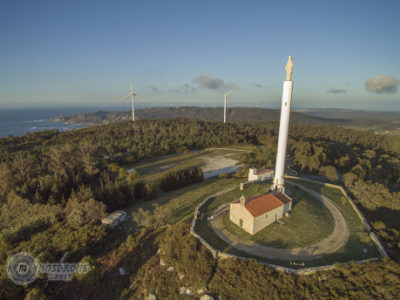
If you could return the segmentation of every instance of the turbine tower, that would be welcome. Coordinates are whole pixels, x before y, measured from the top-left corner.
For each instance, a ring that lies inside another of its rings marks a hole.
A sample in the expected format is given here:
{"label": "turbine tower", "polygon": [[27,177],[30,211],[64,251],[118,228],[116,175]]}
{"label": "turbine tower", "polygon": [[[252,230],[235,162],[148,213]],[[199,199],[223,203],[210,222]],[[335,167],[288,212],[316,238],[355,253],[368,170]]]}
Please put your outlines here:
{"label": "turbine tower", "polygon": [[132,121],[135,121],[134,108],[134,94],[135,96],[133,89],[133,78],[131,77],[131,103],[132,117]]}
{"label": "turbine tower", "polygon": [[292,73],[294,65],[292,61],[292,56],[290,56],[286,65],[286,79],[283,84],[283,88],[280,120],[279,133],[277,153],[274,179],[272,189],[273,190],[281,192],[284,192],[284,178],[285,160],[287,145],[288,134],[291,102],[293,85],[292,77]]}
{"label": "turbine tower", "polygon": [[227,99],[228,93],[225,93],[224,96],[224,123],[226,123],[226,115],[227,103]]}
{"label": "turbine tower", "polygon": [[226,91],[228,92],[224,93],[224,123],[226,123],[227,117],[226,115],[227,111],[227,99],[228,95],[232,92],[230,91]]}
{"label": "turbine tower", "polygon": [[145,99],[134,93],[133,83],[133,79],[131,76],[131,90],[130,94],[127,95],[121,98],[119,101],[123,101],[128,98],[131,97],[131,101],[132,117],[132,121],[135,121],[135,116],[134,101],[134,97],[141,99],[145,101]]}

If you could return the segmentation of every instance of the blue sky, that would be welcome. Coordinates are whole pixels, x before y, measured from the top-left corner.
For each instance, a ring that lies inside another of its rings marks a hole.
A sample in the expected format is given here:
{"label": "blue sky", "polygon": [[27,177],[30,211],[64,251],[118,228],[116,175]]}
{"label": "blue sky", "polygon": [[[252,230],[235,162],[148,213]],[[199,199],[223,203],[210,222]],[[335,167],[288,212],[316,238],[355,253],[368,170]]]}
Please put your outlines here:
{"label": "blue sky", "polygon": [[[399,1],[174,1],[16,1],[6,0],[0,2],[0,107],[59,106],[111,106],[115,100],[129,92],[130,77],[133,76],[137,93],[148,99],[147,105],[205,105],[220,106],[223,102],[223,86],[236,87],[229,96],[230,104],[236,106],[250,106],[279,107],[287,57],[292,54],[295,65],[293,76],[294,81],[293,104],[295,108],[321,108],[328,107],[399,111],[400,94],[397,90],[400,74]],[[210,87],[195,79],[201,75],[225,84]],[[130,108],[128,103],[115,103],[116,106]]]}

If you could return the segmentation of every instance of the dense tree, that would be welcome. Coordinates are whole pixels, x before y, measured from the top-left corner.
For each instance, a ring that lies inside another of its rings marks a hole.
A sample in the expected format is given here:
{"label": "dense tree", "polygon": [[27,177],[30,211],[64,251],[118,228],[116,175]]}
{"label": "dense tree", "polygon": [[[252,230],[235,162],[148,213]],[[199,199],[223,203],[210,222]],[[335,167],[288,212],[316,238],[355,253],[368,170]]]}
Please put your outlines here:
{"label": "dense tree", "polygon": [[92,198],[88,199],[90,200],[80,202],[72,198],[67,203],[65,210],[66,215],[69,223],[76,226],[80,226],[84,224],[91,223],[95,223],[101,221],[101,219],[105,217],[106,206],[103,203],[96,201]]}
{"label": "dense tree", "polygon": [[202,169],[198,167],[196,168],[191,168],[177,171],[164,175],[160,181],[160,186],[163,191],[169,191],[174,190],[193,183],[197,183],[203,181],[203,174]]}
{"label": "dense tree", "polygon": [[[66,251],[71,252],[71,257],[79,260],[106,239],[107,232],[105,228],[96,224],[107,211],[123,208],[140,199],[154,199],[159,189],[168,191],[202,180],[202,172],[197,168],[172,172],[156,181],[145,181],[135,172],[127,172],[125,167],[143,159],[168,154],[224,145],[249,144],[259,146],[257,150],[247,156],[246,164],[258,167],[271,166],[275,160],[278,131],[278,123],[234,123],[226,124],[185,119],[169,120],[141,120],[134,122],[124,122],[61,133],[55,130],[28,134],[21,137],[9,137],[0,139],[0,265],[5,266],[7,257],[16,251],[27,251],[39,257],[59,259]],[[374,222],[374,230],[383,241],[392,257],[400,258],[400,201],[400,139],[371,133],[330,126],[323,126],[292,124],[290,129],[288,154],[293,168],[303,174],[323,175],[331,181],[341,181],[370,221]],[[171,250],[171,260],[181,257],[187,265],[193,266],[197,260],[201,262],[196,268],[198,282],[204,282],[210,269],[206,255],[194,241],[187,241],[187,245],[179,249]],[[241,298],[241,291],[233,287],[233,292],[223,288],[224,279],[233,282],[239,278],[250,278],[244,263],[238,269],[227,262],[218,266],[217,274],[209,286],[225,298],[234,295]],[[354,298],[364,296],[348,287],[341,289],[342,277],[350,277],[341,273],[332,277],[338,288],[324,287],[320,292],[323,297],[349,296],[345,290],[350,290]],[[0,272],[0,297],[22,298],[25,293],[23,288],[9,288],[4,273]],[[280,295],[282,278],[271,281],[271,297]],[[307,292],[296,294],[300,298],[307,298],[309,293],[318,290],[318,283],[313,282],[305,288]],[[159,224],[154,219],[146,218],[146,211],[140,211],[138,216],[154,224]],[[373,279],[379,281],[379,274],[395,274],[391,271],[378,271]],[[274,278],[268,271],[257,269],[258,274],[266,275],[269,279]],[[162,286],[160,281],[147,276],[147,282]],[[266,291],[254,288],[254,297],[261,295]],[[177,267],[183,272],[189,274],[190,270],[184,265]],[[293,282],[293,277],[284,277],[285,282]],[[253,288],[251,280],[246,280],[246,286]],[[41,294],[35,289],[29,297]],[[178,237],[170,237],[170,246]],[[381,270],[388,268],[387,264],[381,264]],[[381,295],[377,290],[370,294]],[[363,276],[363,270],[356,271]],[[396,282],[389,278],[389,282]]]}
{"label": "dense tree", "polygon": [[99,170],[96,167],[96,154],[98,150],[98,148],[95,144],[85,141],[84,142],[80,142],[78,145],[78,149],[83,167],[86,174],[89,178],[97,174]]}
{"label": "dense tree", "polygon": [[320,174],[324,176],[329,180],[333,182],[337,181],[339,179],[338,174],[335,167],[329,165],[327,166],[321,167],[320,172]]}

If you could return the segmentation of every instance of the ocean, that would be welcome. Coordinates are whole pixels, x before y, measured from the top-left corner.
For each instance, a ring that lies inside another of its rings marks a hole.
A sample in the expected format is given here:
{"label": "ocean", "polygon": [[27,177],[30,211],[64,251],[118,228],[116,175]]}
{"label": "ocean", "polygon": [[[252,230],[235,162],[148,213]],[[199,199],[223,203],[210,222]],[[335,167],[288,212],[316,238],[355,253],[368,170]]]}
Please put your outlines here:
{"label": "ocean", "polygon": [[[50,120],[61,115],[65,116],[80,113],[95,111],[100,109],[92,107],[70,107],[68,108],[22,108],[0,109],[0,137],[5,137],[9,135],[20,136],[28,132],[33,132],[52,129],[57,129],[60,131],[65,131],[83,127],[86,125],[77,124],[57,123]],[[116,108],[100,108],[103,110],[116,110]]]}

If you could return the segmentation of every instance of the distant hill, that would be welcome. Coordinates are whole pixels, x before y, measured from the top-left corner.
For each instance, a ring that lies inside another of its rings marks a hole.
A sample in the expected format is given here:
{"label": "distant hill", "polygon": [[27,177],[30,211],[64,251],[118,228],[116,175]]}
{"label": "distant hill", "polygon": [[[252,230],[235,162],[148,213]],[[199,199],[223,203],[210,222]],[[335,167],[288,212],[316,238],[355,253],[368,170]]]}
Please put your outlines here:
{"label": "distant hill", "polygon": [[[158,107],[142,109],[136,111],[134,116],[138,119],[162,119],[185,118],[191,118],[209,121],[223,121],[223,107],[218,107],[210,108],[210,107],[180,106],[176,107]],[[125,120],[131,118],[131,111],[97,111],[95,112],[85,113],[68,116],[57,117],[52,121],[61,122],[65,122],[73,124],[105,124]],[[228,122],[268,121],[278,122],[280,117],[280,111],[273,109],[257,108],[235,107],[227,109],[227,118]],[[316,124],[328,124],[343,125],[347,123],[347,120],[325,119],[317,116],[313,116],[300,112],[291,112],[291,122],[297,123]]]}
{"label": "distant hill", "polygon": [[297,112],[299,112],[313,116],[329,119],[336,119],[359,120],[369,120],[391,122],[396,122],[400,123],[400,112],[389,112],[367,111],[358,110],[342,109],[310,109],[308,110],[301,110]]}
{"label": "distant hill", "polygon": [[336,109],[312,109],[306,110],[297,111],[314,117],[335,120],[344,120],[348,121],[345,125],[355,129],[366,130],[380,134],[390,134],[400,136],[400,112],[388,112],[366,111],[358,110]]}

